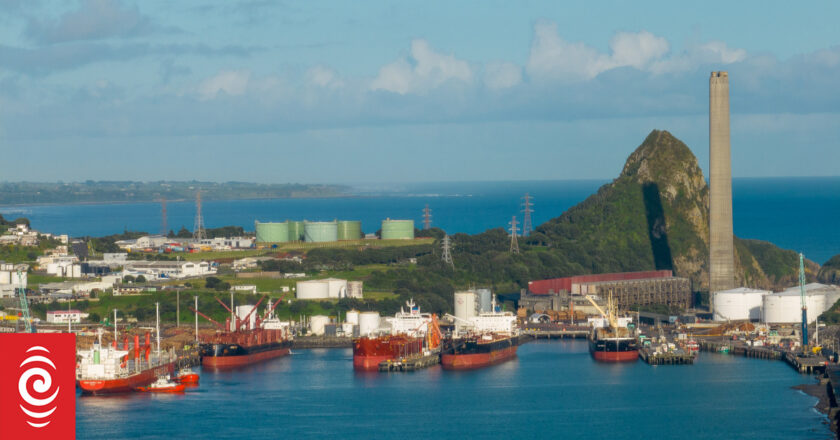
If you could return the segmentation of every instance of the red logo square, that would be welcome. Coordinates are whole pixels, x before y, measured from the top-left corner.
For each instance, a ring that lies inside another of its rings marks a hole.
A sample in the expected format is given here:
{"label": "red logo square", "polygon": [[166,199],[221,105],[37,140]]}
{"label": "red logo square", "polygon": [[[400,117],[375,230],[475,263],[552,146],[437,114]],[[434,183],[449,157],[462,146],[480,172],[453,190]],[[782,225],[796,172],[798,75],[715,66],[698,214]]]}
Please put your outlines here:
{"label": "red logo square", "polygon": [[75,439],[75,369],[76,347],[74,334],[44,334],[0,333],[0,345],[2,352],[0,363],[0,424],[3,438],[50,439]]}

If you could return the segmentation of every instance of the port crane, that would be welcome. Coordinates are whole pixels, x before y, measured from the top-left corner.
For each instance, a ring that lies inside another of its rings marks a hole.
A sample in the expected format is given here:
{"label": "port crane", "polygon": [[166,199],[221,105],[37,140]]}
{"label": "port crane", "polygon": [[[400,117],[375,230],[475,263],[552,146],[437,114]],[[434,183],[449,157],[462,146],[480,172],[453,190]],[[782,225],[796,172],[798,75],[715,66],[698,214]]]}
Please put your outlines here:
{"label": "port crane", "polygon": [[607,311],[600,307],[590,295],[585,295],[585,297],[599,312],[604,318],[608,320],[611,327],[615,329],[619,328],[618,321],[616,316],[615,307],[613,303],[612,296],[609,296],[607,302]]}
{"label": "port crane", "polygon": [[804,257],[801,252],[799,255],[799,275],[800,293],[802,316],[801,324],[802,342],[803,350],[807,351],[807,348],[809,344],[808,335],[807,305],[805,282]]}
{"label": "port crane", "polygon": [[18,285],[18,293],[20,300],[22,316],[25,324],[26,333],[34,333],[31,322],[30,314],[28,306],[28,302],[26,296],[26,289],[23,283],[23,277],[22,272],[19,268],[17,271]]}

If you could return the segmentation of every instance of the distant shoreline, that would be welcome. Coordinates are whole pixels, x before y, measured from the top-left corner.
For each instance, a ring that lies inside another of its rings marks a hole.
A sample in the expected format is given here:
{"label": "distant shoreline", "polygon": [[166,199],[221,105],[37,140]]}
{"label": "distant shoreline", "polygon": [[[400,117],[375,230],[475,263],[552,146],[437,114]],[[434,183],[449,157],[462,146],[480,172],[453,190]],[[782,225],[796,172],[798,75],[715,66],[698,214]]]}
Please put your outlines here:
{"label": "distant shoreline", "polygon": [[[40,203],[6,204],[0,204],[0,208],[54,206],[82,206],[105,205],[117,205],[140,204],[146,203],[151,204],[160,204],[161,200],[137,200],[135,201],[103,201],[99,202],[87,201],[58,203],[60,202]],[[346,194],[342,195],[306,196],[282,197],[263,197],[203,199],[203,202],[232,201],[248,201],[271,200],[281,200],[286,199],[290,200],[301,199],[358,198],[365,198],[365,196],[360,196],[352,194]],[[181,199],[167,199],[166,202],[171,203],[194,202],[194,199],[179,198]]]}

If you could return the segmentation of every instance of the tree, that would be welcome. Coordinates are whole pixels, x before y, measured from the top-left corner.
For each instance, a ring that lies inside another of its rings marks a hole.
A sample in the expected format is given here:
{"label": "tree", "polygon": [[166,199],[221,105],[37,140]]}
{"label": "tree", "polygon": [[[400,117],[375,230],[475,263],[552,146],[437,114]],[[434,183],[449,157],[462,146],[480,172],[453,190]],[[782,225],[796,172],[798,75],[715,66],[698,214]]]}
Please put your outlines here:
{"label": "tree", "polygon": [[185,228],[183,225],[176,235],[177,238],[191,238],[193,237],[193,233]]}
{"label": "tree", "polygon": [[145,283],[147,282],[146,278],[142,275],[138,275],[135,280],[136,283]]}
{"label": "tree", "polygon": [[101,318],[99,314],[95,312],[91,312],[88,317],[88,319],[90,322],[97,323],[101,321]]}
{"label": "tree", "polygon": [[123,277],[123,283],[132,283],[135,281],[135,277],[131,275],[127,275]]}
{"label": "tree", "polygon": [[213,289],[217,287],[221,282],[222,281],[218,278],[214,277],[207,277],[205,280],[205,287],[209,289]]}

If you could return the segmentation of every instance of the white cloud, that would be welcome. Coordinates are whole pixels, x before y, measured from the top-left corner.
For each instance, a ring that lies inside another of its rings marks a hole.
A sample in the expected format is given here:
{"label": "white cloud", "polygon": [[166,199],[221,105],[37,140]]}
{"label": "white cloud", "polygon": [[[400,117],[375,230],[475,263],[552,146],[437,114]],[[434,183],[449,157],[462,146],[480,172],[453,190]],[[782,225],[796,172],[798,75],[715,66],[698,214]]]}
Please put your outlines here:
{"label": "white cloud", "polygon": [[316,66],[306,71],[306,81],[308,84],[328,89],[337,89],[345,86],[343,81],[335,70],[322,66]]}
{"label": "white cloud", "polygon": [[513,87],[521,83],[522,79],[522,70],[518,65],[507,62],[490,62],[485,67],[484,83],[488,88],[496,90]]}
{"label": "white cloud", "polygon": [[216,98],[220,92],[230,96],[236,96],[244,94],[247,91],[250,78],[250,72],[246,70],[239,70],[235,71],[221,71],[216,75],[205,80],[198,86],[198,90],[199,97],[203,100],[208,100]]}
{"label": "white cloud", "polygon": [[569,42],[560,37],[556,23],[540,22],[535,25],[535,33],[526,67],[527,73],[535,79],[571,81],[581,81],[591,79],[606,71],[623,67],[629,67],[657,74],[690,70],[705,64],[730,64],[746,59],[746,52],[741,49],[731,49],[724,42],[714,41],[692,47],[681,53],[669,56],[670,45],[666,39],[644,30],[637,32],[617,32],[610,41],[610,53],[602,53],[595,48],[580,42]]}
{"label": "white cloud", "polygon": [[375,90],[384,90],[400,94],[417,93],[422,93],[440,86],[449,81],[471,82],[473,74],[469,65],[466,61],[460,60],[451,55],[444,55],[434,51],[425,40],[416,39],[412,41],[410,59],[403,58],[382,67],[377,77],[371,82],[370,89]]}

